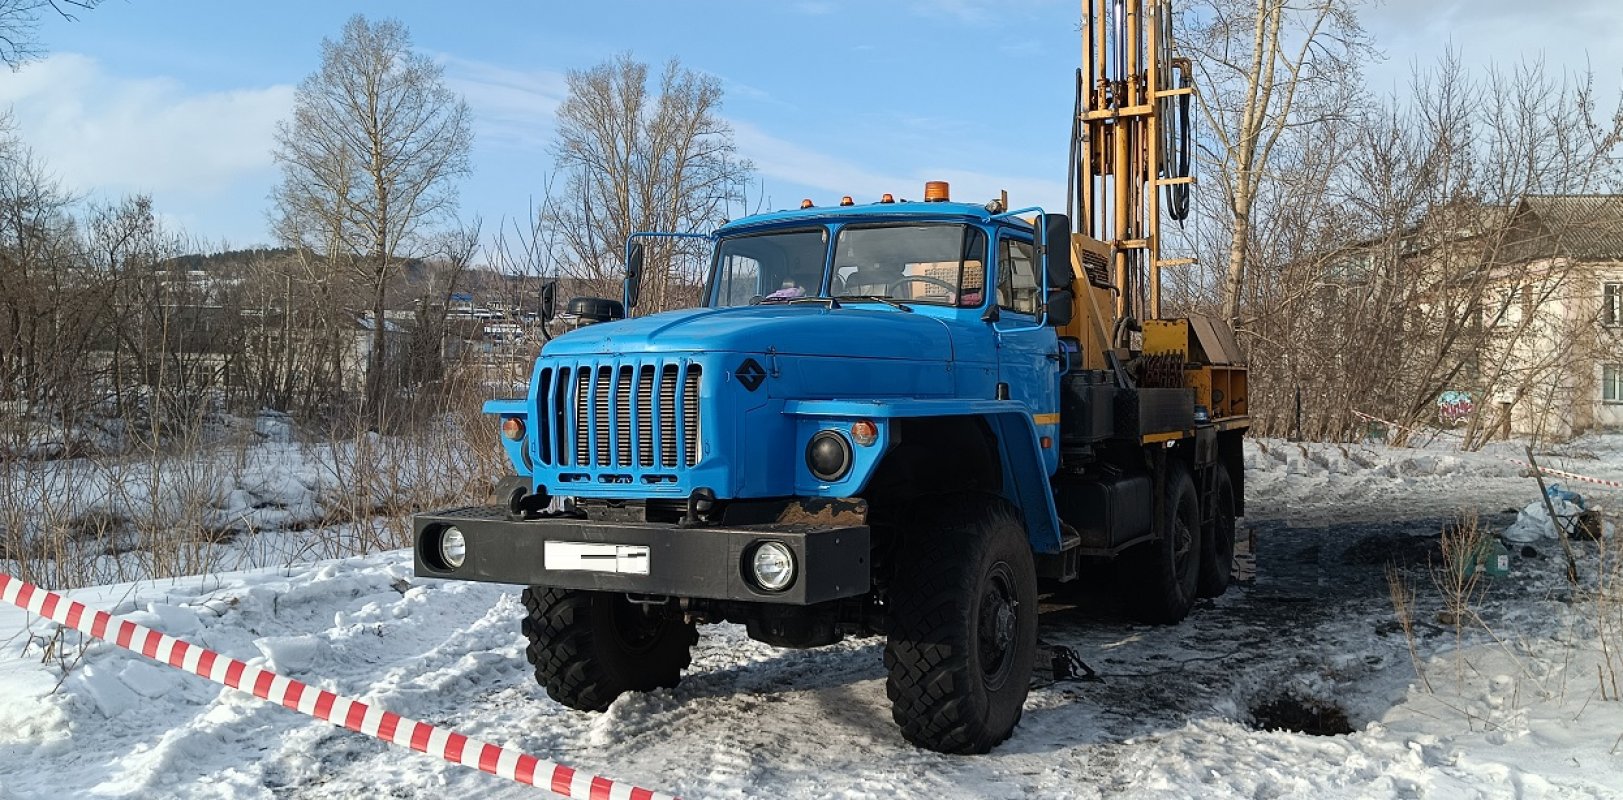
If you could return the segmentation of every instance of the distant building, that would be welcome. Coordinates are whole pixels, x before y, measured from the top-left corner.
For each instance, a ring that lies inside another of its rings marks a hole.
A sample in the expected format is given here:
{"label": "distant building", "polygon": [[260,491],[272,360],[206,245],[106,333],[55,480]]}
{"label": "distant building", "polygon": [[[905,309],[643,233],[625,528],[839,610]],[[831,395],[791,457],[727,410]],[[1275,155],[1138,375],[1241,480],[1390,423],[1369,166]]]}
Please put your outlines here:
{"label": "distant building", "polygon": [[1500,387],[1491,401],[1511,405],[1511,424],[1514,432],[1564,438],[1593,429],[1623,429],[1623,195],[1589,195],[1567,196],[1529,195],[1516,205],[1504,227],[1484,318],[1494,336],[1487,341],[1502,343],[1493,354],[1508,371],[1539,375],[1536,381]]}

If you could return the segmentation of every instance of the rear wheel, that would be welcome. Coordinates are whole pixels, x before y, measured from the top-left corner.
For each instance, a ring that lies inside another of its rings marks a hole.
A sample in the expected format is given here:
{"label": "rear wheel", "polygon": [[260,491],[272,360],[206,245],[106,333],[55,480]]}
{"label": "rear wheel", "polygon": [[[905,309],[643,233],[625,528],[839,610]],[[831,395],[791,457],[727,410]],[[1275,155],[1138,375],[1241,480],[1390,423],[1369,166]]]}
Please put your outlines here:
{"label": "rear wheel", "polygon": [[893,716],[909,743],[947,753],[985,753],[1009,737],[1022,714],[1037,646],[1037,601],[1034,563],[1023,526],[1011,507],[994,497],[954,503],[935,510],[929,523],[910,530],[897,557],[897,574],[890,596],[889,633],[884,657]]}
{"label": "rear wheel", "polygon": [[1223,594],[1231,583],[1235,548],[1236,522],[1236,507],[1233,483],[1225,466],[1218,464],[1213,467],[1212,507],[1206,511],[1203,527],[1203,542],[1198,591],[1200,597],[1217,597]]}
{"label": "rear wheel", "polygon": [[622,693],[676,687],[682,670],[690,664],[690,647],[698,640],[695,626],[683,620],[673,607],[632,603],[624,594],[532,587],[522,592],[527,614],[521,626],[528,641],[526,657],[534,666],[536,679],[554,700],[577,710],[603,711]]}
{"label": "rear wheel", "polygon": [[1131,612],[1142,621],[1157,624],[1175,624],[1186,617],[1196,598],[1200,568],[1202,531],[1199,497],[1188,470],[1180,461],[1170,461],[1167,466],[1155,527],[1156,538],[1125,553],[1123,576],[1131,601]]}

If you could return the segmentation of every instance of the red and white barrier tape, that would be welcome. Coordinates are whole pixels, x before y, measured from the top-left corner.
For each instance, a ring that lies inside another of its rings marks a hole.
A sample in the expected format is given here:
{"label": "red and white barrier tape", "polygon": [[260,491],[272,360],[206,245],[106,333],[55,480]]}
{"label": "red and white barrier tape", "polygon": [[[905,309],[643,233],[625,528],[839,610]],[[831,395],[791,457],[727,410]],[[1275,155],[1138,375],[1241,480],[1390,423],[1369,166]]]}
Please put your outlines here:
{"label": "red and white barrier tape", "polygon": [[[1559,476],[1565,478],[1618,489],[1623,489],[1623,481],[1612,480],[1592,477],[1556,469],[1541,465],[1536,466],[1529,462],[1492,455],[1488,457],[1510,464],[1529,469],[1535,469],[1543,473]],[[1419,430],[1354,410],[1350,413],[1367,420],[1377,422],[1414,433],[1426,433]]]}
{"label": "red and white barrier tape", "polygon": [[14,577],[0,573],[0,600],[78,631],[171,666],[333,724],[404,747],[525,784],[545,788],[558,795],[579,800],[676,800],[670,795],[639,788],[540,759],[520,751],[491,744],[396,714],[250,665],[84,605]]}

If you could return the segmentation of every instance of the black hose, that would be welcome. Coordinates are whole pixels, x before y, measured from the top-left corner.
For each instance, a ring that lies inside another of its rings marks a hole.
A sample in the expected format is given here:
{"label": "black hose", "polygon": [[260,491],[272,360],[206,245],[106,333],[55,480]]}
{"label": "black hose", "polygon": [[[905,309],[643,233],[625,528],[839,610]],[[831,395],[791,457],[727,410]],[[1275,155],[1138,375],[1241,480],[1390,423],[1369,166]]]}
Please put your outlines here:
{"label": "black hose", "polygon": [[1070,153],[1067,180],[1067,213],[1074,227],[1078,221],[1076,212],[1082,202],[1081,185],[1078,179],[1080,168],[1082,125],[1081,118],[1084,100],[1084,80],[1082,68],[1076,68],[1076,83],[1070,140]]}
{"label": "black hose", "polygon": [[[1176,156],[1176,163],[1173,177],[1186,178],[1191,175],[1191,93],[1185,93],[1178,96],[1178,112]],[[1167,186],[1167,197],[1168,215],[1173,219],[1180,222],[1188,218],[1190,210],[1191,185],[1187,182]],[[1179,88],[1186,89],[1192,85],[1191,79],[1187,71],[1182,71]]]}

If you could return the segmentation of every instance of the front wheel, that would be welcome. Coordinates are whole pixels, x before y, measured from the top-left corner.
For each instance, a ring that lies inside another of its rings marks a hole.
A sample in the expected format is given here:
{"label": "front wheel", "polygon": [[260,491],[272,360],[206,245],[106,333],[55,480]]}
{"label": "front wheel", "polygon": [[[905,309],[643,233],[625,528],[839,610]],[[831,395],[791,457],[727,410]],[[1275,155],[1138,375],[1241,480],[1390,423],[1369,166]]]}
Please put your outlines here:
{"label": "front wheel", "polygon": [[897,558],[897,574],[890,596],[889,630],[884,659],[888,674],[886,686],[894,717],[907,741],[924,748],[949,753],[985,753],[1009,737],[1021,717],[1035,657],[1038,611],[1034,562],[1022,523],[1009,505],[994,497],[946,504],[930,515],[931,522],[908,531]]}
{"label": "front wheel", "polygon": [[534,666],[536,679],[554,700],[577,710],[604,711],[621,693],[676,687],[682,670],[691,663],[690,648],[697,640],[695,625],[685,622],[673,606],[632,603],[624,594],[536,587],[528,587],[522,597],[527,612],[522,627],[528,642],[526,657]]}

